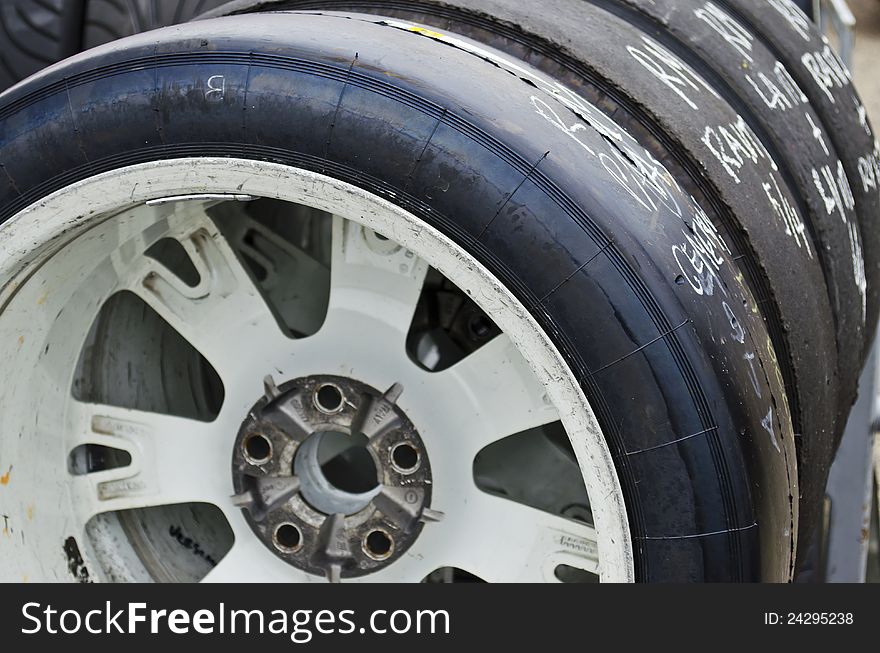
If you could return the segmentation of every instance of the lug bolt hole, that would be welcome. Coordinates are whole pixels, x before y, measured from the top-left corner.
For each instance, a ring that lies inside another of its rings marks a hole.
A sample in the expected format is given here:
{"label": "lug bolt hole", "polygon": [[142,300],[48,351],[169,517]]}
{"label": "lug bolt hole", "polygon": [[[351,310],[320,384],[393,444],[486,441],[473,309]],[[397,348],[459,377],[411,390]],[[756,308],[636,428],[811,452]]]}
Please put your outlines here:
{"label": "lug bolt hole", "polygon": [[264,436],[259,434],[255,434],[247,437],[243,444],[244,453],[248,461],[256,465],[263,464],[269,461],[272,456],[272,443]]}
{"label": "lug bolt hole", "polygon": [[299,529],[296,525],[289,523],[283,523],[276,528],[273,539],[275,546],[280,550],[287,553],[292,553],[298,551],[302,544],[302,535]]}
{"label": "lug bolt hole", "polygon": [[420,464],[420,456],[418,450],[408,442],[402,442],[395,445],[391,450],[391,458],[392,466],[399,472],[405,474],[410,474],[417,470]]}
{"label": "lug bolt hole", "polygon": [[314,402],[316,407],[322,412],[328,414],[333,414],[339,412],[344,406],[344,395],[338,386],[328,383],[320,386],[314,394]]}
{"label": "lug bolt hole", "polygon": [[367,556],[377,561],[387,559],[393,552],[394,548],[394,544],[393,540],[389,534],[383,530],[379,529],[375,529],[367,534],[363,541],[362,547]]}

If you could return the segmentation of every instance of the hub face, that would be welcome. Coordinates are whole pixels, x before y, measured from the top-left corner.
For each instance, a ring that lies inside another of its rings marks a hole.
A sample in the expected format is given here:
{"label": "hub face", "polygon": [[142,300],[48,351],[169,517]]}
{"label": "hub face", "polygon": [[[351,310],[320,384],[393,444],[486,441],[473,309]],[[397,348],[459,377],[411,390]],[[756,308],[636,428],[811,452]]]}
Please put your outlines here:
{"label": "hub face", "polygon": [[384,393],[350,378],[320,375],[298,378],[278,386],[267,376],[264,396],[253,406],[240,429],[233,449],[232,468],[236,504],[241,507],[251,528],[264,544],[285,561],[307,572],[328,577],[332,581],[371,573],[388,565],[402,555],[417,538],[425,521],[437,520],[441,514],[430,509],[432,475],[425,447],[416,429],[395,403],[404,389],[397,383]]}

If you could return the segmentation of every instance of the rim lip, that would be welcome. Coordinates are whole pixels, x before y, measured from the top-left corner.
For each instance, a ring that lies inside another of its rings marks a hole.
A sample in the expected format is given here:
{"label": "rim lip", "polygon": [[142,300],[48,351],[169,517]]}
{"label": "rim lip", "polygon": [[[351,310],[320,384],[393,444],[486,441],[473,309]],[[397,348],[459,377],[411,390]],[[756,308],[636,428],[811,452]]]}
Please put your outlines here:
{"label": "rim lip", "polygon": [[599,552],[599,575],[603,582],[633,582],[635,578],[633,547],[622,489],[607,441],[583,390],[554,343],[522,304],[486,267],[437,229],[389,201],[350,184],[325,175],[277,163],[222,157],[195,157],[155,161],[124,167],[81,180],[53,193],[17,213],[0,226],[0,316],[16,293],[46,261],[83,233],[128,207],[171,196],[210,193],[238,193],[302,204],[343,217],[382,234],[410,250],[465,291],[513,342],[545,389],[568,434],[581,469],[593,513]]}

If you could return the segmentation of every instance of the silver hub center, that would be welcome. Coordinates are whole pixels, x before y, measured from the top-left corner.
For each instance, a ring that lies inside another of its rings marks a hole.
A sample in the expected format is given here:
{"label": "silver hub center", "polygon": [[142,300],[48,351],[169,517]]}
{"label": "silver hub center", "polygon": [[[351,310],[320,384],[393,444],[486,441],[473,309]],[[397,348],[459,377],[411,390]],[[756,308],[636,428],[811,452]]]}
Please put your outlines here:
{"label": "silver hub center", "polygon": [[[349,515],[354,514],[366,508],[382,489],[377,483],[373,489],[358,493],[345,490],[333,484],[322,467],[327,464],[325,460],[326,456],[321,456],[324,443],[332,433],[315,433],[300,445],[294,460],[294,474],[300,481],[300,492],[306,501],[316,509],[327,514],[337,514]],[[344,450],[337,454],[341,459],[348,451]]]}
{"label": "silver hub center", "polygon": [[371,573],[392,563],[413,544],[425,521],[435,521],[443,516],[429,508],[432,482],[430,466],[425,447],[415,427],[396,403],[404,389],[396,383],[384,393],[356,380],[332,376],[313,376],[296,379],[277,387],[271,376],[266,378],[264,395],[253,407],[241,426],[233,452],[232,468],[236,494],[234,498],[257,536],[279,557],[306,572],[324,575],[331,580]]}

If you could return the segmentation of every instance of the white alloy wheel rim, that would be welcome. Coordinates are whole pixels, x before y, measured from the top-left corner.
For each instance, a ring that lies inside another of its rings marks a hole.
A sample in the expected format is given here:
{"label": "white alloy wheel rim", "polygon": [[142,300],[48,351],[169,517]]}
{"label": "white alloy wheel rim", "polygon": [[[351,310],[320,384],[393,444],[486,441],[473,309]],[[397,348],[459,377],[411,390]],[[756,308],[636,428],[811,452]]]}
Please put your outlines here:
{"label": "white alloy wheel rim", "polygon": [[[256,538],[230,497],[233,493],[230,465],[232,442],[268,371],[282,380],[313,374],[343,374],[384,390],[399,381],[406,388],[398,403],[419,429],[429,451],[434,480],[432,507],[446,514],[442,522],[427,524],[405,556],[363,579],[374,581],[414,581],[443,566],[459,567],[486,580],[554,581],[557,564],[597,572],[604,582],[634,580],[632,549],[624,501],[607,443],[584,394],[554,345],[517,299],[475,259],[435,229],[390,202],[327,176],[277,164],[226,158],[190,158],[140,164],[92,177],[55,193],[18,213],[0,228],[0,367],[6,375],[0,391],[0,462],[4,557],[0,570],[3,580],[66,580],[85,566],[94,577],[105,578],[108,564],[84,530],[92,515],[123,509],[188,502],[210,503],[222,510],[236,542],[205,581],[325,581],[281,561]],[[84,341],[104,300],[126,288],[153,308],[212,364],[222,380],[226,397],[213,423],[86,403],[72,398],[71,384]],[[236,196],[279,199],[333,214],[333,260],[327,321],[315,335],[299,339],[287,338],[203,209],[206,201]],[[474,454],[488,443],[550,420],[562,420],[582,472],[595,528],[485,493],[475,487],[471,467]],[[403,344],[428,265],[467,292],[503,333],[447,371],[430,374],[407,359]],[[189,289],[143,253],[152,241],[170,235],[187,243],[203,282]],[[130,452],[130,466],[77,476],[67,473],[69,451],[88,442]],[[401,246],[388,256],[367,247],[368,229]],[[211,240],[208,255],[193,249],[188,237],[197,231]],[[85,560],[80,565],[63,545],[73,536]],[[168,302],[146,288],[144,278],[158,278]],[[108,577],[124,578],[125,560],[116,560]],[[156,199],[196,195],[200,201],[161,202]],[[454,408],[436,399],[455,397]]]}

